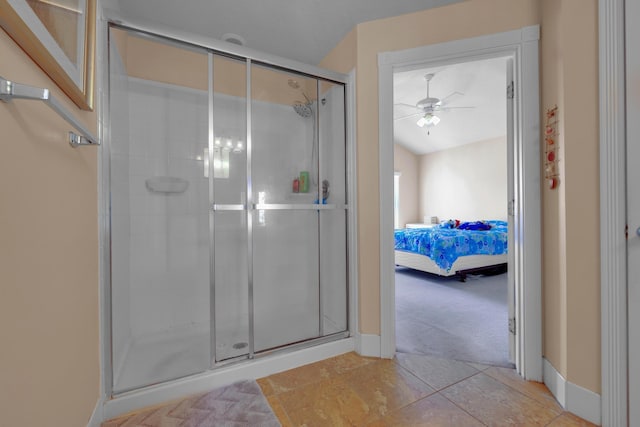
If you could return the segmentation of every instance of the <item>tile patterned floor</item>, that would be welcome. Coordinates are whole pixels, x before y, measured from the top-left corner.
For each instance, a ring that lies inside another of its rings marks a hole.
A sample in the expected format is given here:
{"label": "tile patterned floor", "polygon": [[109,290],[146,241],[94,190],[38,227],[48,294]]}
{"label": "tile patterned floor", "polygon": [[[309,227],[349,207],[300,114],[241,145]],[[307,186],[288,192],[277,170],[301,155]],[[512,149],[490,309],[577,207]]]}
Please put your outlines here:
{"label": "tile patterned floor", "polygon": [[[370,426],[375,427],[398,426],[546,426],[557,427],[594,425],[563,410],[544,385],[522,380],[513,370],[434,358],[429,356],[400,354],[393,361],[362,357],[352,352],[340,356],[273,375],[257,381],[273,411],[284,427],[295,426]],[[189,417],[161,422],[147,416],[145,423],[134,423],[143,418],[140,414],[154,411],[164,415],[172,410],[182,414],[194,397],[185,400],[146,410],[105,423],[103,426],[143,426],[147,427],[180,425],[209,426],[202,413],[197,412],[198,420]],[[245,424],[241,422],[227,425],[260,425],[253,423]]]}
{"label": "tile patterned floor", "polygon": [[524,381],[512,369],[492,367],[418,355],[400,354],[393,361],[361,357],[354,352],[257,380],[283,426],[376,426],[521,426],[594,426],[592,424],[564,411],[543,384]]}

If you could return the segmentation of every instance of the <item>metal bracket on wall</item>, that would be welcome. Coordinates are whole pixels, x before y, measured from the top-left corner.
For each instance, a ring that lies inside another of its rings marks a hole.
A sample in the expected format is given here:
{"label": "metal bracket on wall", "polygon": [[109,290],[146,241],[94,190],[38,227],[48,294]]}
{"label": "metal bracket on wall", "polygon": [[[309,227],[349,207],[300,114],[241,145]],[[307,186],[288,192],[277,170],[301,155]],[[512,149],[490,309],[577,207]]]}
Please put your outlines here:
{"label": "metal bracket on wall", "polygon": [[0,76],[0,100],[7,102],[16,99],[37,100],[42,101],[47,105],[78,131],[80,135],[73,132],[69,132],[69,143],[74,147],[90,145],[100,145],[99,141],[92,133],[64,108],[60,102],[53,97],[48,89],[39,88],[10,81]]}

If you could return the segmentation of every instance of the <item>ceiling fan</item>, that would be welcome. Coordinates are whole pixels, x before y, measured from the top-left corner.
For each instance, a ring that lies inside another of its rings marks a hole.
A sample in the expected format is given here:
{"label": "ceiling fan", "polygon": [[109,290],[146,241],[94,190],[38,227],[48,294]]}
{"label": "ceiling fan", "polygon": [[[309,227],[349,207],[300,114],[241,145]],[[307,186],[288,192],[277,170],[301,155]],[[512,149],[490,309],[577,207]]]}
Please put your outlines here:
{"label": "ceiling fan", "polygon": [[472,107],[450,107],[446,106],[447,100],[456,95],[464,95],[461,93],[456,91],[443,98],[442,99],[430,96],[430,82],[436,74],[433,73],[427,73],[424,77],[427,83],[427,93],[426,97],[420,100],[414,105],[402,103],[397,103],[396,105],[412,108],[418,110],[417,112],[394,118],[394,120],[398,120],[420,115],[420,117],[416,123],[420,128],[425,126],[429,127],[436,126],[441,120],[439,116],[435,113],[444,112],[456,108],[474,108]]}

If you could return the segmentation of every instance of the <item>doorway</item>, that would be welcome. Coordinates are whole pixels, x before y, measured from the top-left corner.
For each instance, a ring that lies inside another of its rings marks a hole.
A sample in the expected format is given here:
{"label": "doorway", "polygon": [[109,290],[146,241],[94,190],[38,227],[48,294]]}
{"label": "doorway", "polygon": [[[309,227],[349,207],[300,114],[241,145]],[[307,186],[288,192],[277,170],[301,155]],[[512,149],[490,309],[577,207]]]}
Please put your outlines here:
{"label": "doorway", "polygon": [[[507,126],[513,101],[506,90],[512,80],[513,60],[509,57],[498,57],[441,65],[411,65],[408,70],[394,69],[394,171],[401,175],[399,188],[394,189],[395,206],[402,221],[394,225],[395,245],[396,347],[398,352],[422,354],[489,365],[513,367],[513,334],[509,333],[508,323],[514,312],[514,276],[507,272],[509,246],[513,244],[513,236],[508,234],[508,200],[513,199],[513,185],[508,185],[513,174],[513,134],[513,126]],[[403,245],[410,240],[416,245]],[[469,262],[476,263],[471,270]]]}
{"label": "doorway", "polygon": [[527,379],[542,381],[541,285],[540,256],[540,174],[539,139],[538,49],[539,26],[532,26],[519,30],[395,52],[381,53],[378,59],[379,66],[380,174],[381,209],[380,216],[381,351],[382,357],[393,357],[396,349],[395,336],[395,294],[393,239],[393,94],[392,82],[394,70],[411,67],[416,64],[443,65],[487,58],[506,56],[514,59],[514,131],[513,158],[514,169],[512,174],[513,196],[508,205],[509,215],[513,217],[512,231],[515,243],[510,255],[513,261],[514,293],[514,327],[515,335],[514,362],[519,373]]}

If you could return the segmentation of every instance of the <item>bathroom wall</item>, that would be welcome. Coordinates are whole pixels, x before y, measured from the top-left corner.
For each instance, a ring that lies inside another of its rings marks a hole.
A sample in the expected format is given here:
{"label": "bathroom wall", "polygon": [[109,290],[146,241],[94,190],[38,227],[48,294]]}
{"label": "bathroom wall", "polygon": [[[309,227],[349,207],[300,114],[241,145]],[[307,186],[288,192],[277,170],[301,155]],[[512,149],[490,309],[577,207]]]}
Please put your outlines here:
{"label": "bathroom wall", "polygon": [[541,71],[542,84],[541,103],[542,124],[546,109],[558,105],[559,133],[558,137],[560,184],[557,190],[549,189],[546,182],[542,182],[543,228],[544,336],[545,357],[568,381],[599,394],[601,385],[600,370],[600,249],[599,232],[599,159],[598,80],[598,2],[594,0],[542,0],[541,5],[543,13]]}
{"label": "bathroom wall", "polygon": [[[3,426],[85,426],[89,420],[100,396],[98,270],[97,147],[72,148],[67,142],[68,124],[41,102],[16,100],[8,103],[0,102],[0,222],[0,421]],[[4,31],[0,30],[0,72],[3,77],[21,83],[49,89],[62,105],[90,129],[96,131],[97,113],[79,110]]]}

